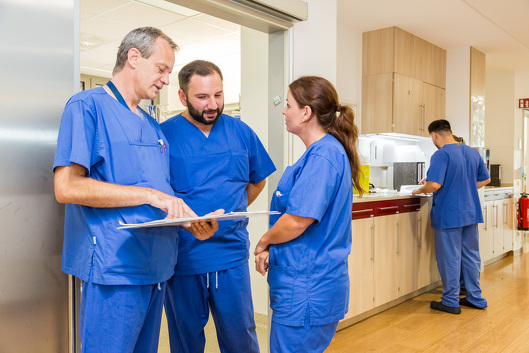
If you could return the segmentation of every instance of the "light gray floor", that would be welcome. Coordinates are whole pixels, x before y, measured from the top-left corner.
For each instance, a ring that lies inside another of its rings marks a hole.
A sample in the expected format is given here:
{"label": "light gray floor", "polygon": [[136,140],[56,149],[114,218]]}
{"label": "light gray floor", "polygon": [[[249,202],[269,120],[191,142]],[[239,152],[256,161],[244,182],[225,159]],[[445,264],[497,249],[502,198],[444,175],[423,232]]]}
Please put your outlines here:
{"label": "light gray floor", "polygon": [[[268,316],[266,315],[256,313],[255,316],[257,335],[261,353],[268,353]],[[206,341],[205,353],[220,353],[220,351],[217,342],[214,324],[212,317],[211,316],[205,329]],[[170,353],[168,333],[167,323],[164,312],[162,319],[162,323],[160,337],[158,353]]]}

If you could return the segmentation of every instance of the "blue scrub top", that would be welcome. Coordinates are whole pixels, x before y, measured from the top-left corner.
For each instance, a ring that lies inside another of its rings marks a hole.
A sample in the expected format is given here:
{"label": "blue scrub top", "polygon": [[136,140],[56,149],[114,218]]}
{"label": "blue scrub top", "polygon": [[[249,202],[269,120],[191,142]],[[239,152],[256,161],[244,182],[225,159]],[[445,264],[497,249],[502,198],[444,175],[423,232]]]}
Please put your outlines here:
{"label": "blue scrub top", "polygon": [[484,222],[477,187],[477,181],[484,181],[491,178],[483,160],[478,151],[464,144],[454,144],[445,145],[432,155],[426,180],[442,184],[441,188],[434,192],[431,214],[431,224],[433,228],[442,229],[461,227]]}
{"label": "blue scrub top", "polygon": [[[253,130],[240,120],[223,114],[212,127],[208,137],[182,115],[175,116],[160,125],[170,144],[171,183],[176,195],[181,198],[200,216],[222,208],[226,213],[246,211],[248,203],[246,189],[248,183],[258,183],[275,171],[275,167],[264,147]],[[199,241],[189,232],[179,228],[179,258],[174,273],[181,275],[188,275],[219,271],[234,267],[247,261],[249,256],[249,243],[246,220],[228,220],[219,222],[219,229],[214,236],[204,241]]]}
{"label": "blue scrub top", "polygon": [[[300,236],[288,242],[270,246],[268,281],[270,288],[270,300],[273,311],[272,320],[283,325],[304,326],[306,310],[308,305],[311,325],[324,325],[342,319],[348,310],[349,294],[348,256],[350,252],[352,234],[351,223],[353,192],[350,166],[345,150],[338,140],[328,133],[320,140],[312,144],[294,165],[286,169],[278,184],[271,203],[271,210],[298,216],[314,218],[315,222],[308,227]],[[270,217],[270,228],[279,219],[280,215]]]}
{"label": "blue scrub top", "polygon": [[[142,110],[141,117],[127,109],[107,93],[102,86],[75,94],[67,103],[61,120],[54,166],[68,166],[74,163],[84,166],[88,172],[88,177],[105,182],[153,188],[173,196],[169,176],[169,153],[161,148],[159,141],[164,141],[165,147],[169,147],[159,125]],[[117,285],[127,284],[142,285],[163,282],[173,275],[177,254],[177,237],[169,231],[169,227],[118,230],[119,222],[134,223],[163,219],[168,214],[149,205],[120,208],[95,208],[72,204],[65,204],[65,227],[62,262],[62,270],[83,280],[98,284]]]}

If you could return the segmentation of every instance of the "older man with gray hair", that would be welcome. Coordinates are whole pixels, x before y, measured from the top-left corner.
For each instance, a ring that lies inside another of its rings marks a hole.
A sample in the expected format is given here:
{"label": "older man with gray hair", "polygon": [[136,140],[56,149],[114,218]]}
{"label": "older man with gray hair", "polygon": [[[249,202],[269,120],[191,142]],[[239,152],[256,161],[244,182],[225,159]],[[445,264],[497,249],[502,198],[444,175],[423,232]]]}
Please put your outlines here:
{"label": "older man with gray hair", "polygon": [[[164,218],[177,218],[196,215],[181,199],[175,197],[169,181],[169,147],[158,123],[137,106],[142,99],[154,99],[163,86],[169,84],[169,75],[173,69],[177,45],[160,30],[152,27],[134,29],[125,37],[120,45],[112,78],[105,86],[81,92],[73,96],[66,105],[61,122],[54,165],[55,194],[58,201],[66,204],[64,242],[62,264],[62,271],[77,277],[83,281],[80,322],[82,352],[129,353],[157,352],[159,334],[166,282],[173,274],[177,255],[177,237],[165,227],[157,228],[118,229],[119,222],[137,223]],[[187,229],[199,239],[207,239],[219,228],[214,220],[210,225],[205,222],[190,225]]]}

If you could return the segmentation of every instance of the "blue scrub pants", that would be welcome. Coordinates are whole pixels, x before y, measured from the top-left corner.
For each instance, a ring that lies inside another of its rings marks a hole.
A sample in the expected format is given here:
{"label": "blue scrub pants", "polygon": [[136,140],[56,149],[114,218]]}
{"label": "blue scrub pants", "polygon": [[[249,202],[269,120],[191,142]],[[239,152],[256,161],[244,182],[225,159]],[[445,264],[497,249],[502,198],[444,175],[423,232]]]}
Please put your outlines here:
{"label": "blue scrub pants", "polygon": [[81,353],[157,353],[159,337],[166,283],[151,285],[100,285],[83,281],[80,319]]}
{"label": "blue scrub pants", "polygon": [[259,352],[251,293],[250,278],[248,262],[236,267],[221,271],[203,274],[181,276],[175,275],[168,281],[165,306],[169,331],[171,353],[195,353],[204,351],[205,343],[204,328],[208,321],[210,309],[215,323],[219,348],[222,353],[244,352],[248,353]]}
{"label": "blue scrub pants", "polygon": [[487,303],[486,299],[482,297],[479,281],[480,281],[480,271],[481,263],[479,251],[479,240],[478,225],[474,224],[468,226],[456,228],[444,229],[435,229],[435,237],[436,255],[438,267],[443,285],[443,294],[441,300],[442,304],[451,307],[459,307],[460,276],[462,271],[464,278],[465,285],[467,292],[466,300],[475,305],[481,307],[486,307]]}
{"label": "blue scrub pants", "polygon": [[324,325],[309,325],[309,308],[307,308],[305,319],[305,326],[289,326],[277,323],[272,320],[270,335],[270,353],[322,353],[329,345],[336,331],[338,321]]}

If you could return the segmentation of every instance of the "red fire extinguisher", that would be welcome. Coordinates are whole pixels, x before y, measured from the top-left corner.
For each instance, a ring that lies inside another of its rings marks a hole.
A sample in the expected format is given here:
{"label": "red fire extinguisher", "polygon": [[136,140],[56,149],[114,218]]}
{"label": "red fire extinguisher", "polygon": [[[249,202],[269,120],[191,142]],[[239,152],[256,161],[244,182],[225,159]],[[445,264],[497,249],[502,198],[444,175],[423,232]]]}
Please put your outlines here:
{"label": "red fire extinguisher", "polygon": [[522,193],[520,198],[518,202],[517,218],[518,224],[518,230],[529,230],[529,195],[524,193]]}

